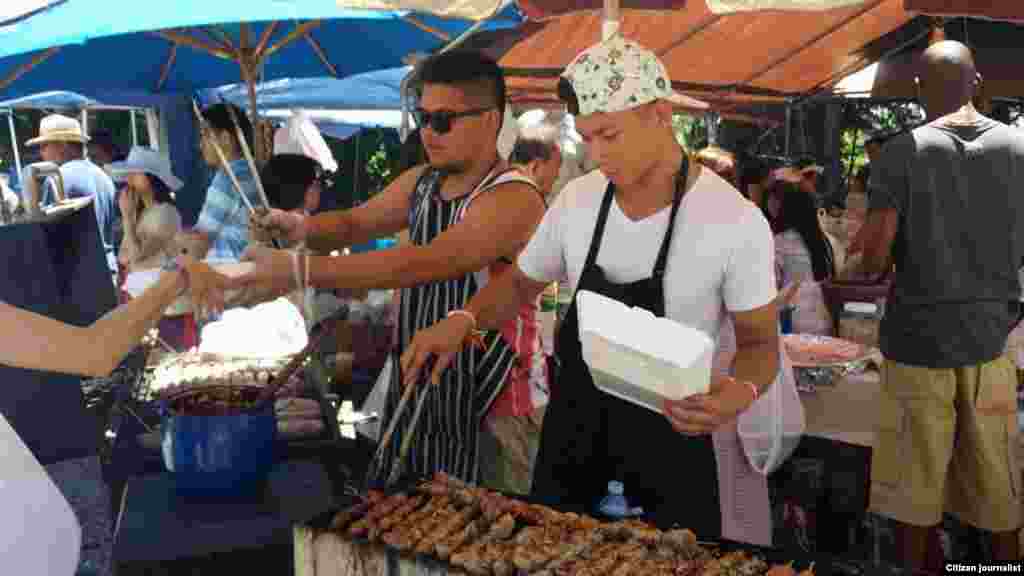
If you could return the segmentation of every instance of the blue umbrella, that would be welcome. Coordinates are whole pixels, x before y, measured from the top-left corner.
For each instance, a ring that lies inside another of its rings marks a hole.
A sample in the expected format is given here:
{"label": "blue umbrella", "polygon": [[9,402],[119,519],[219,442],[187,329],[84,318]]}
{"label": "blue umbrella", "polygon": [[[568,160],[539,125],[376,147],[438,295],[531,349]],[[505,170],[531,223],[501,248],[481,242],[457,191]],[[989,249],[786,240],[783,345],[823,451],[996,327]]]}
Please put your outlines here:
{"label": "blue umbrella", "polygon": [[0,27],[10,26],[19,21],[42,12],[53,6],[68,1],[66,0],[17,0],[13,1],[9,0],[0,6]]}
{"label": "blue umbrella", "polygon": [[[109,93],[188,92],[222,85],[233,77],[244,81],[323,76],[344,77],[363,72],[401,66],[409,53],[433,51],[469,28],[471,22],[396,11],[362,11],[339,8],[336,0],[175,0],[171,2],[99,2],[67,0],[0,30],[0,98],[11,98],[55,89],[68,90],[101,100]],[[512,5],[480,28],[487,29],[515,27],[523,19]]]}

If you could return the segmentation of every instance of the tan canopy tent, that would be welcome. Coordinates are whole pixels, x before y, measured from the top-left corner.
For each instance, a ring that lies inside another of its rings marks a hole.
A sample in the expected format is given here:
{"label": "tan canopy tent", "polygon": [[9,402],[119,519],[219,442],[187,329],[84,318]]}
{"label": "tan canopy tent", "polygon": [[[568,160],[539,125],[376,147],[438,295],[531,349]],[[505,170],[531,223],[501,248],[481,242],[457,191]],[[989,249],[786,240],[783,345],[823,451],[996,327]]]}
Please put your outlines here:
{"label": "tan canopy tent", "polygon": [[[647,0],[643,9],[633,9],[628,1],[621,10],[620,32],[629,38],[636,38],[663,57],[677,89],[711,103],[717,110],[727,112],[756,102],[778,102],[826,87],[878,60],[885,53],[915,39],[913,35],[927,35],[927,25],[912,28],[909,39],[901,28],[916,16],[903,8],[903,0],[872,0],[845,7],[799,12],[775,11],[714,14],[704,0],[668,1],[674,10],[651,10]],[[513,100],[537,103],[553,101],[558,73],[575,55],[601,38],[602,16],[599,11],[576,11],[521,26],[516,36],[493,34],[493,47],[507,73]],[[542,1],[545,6],[556,3]]]}

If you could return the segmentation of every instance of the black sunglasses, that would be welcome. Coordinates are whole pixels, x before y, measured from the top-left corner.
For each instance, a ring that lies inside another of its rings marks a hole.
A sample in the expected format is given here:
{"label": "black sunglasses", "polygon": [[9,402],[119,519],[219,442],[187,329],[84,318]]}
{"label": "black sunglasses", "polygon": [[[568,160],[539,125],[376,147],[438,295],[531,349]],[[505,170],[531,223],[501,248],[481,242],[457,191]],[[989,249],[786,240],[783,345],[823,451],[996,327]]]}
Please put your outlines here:
{"label": "black sunglasses", "polygon": [[457,112],[449,111],[441,111],[431,112],[418,108],[412,111],[413,117],[419,127],[429,126],[435,132],[439,134],[447,134],[452,128],[453,121],[459,118],[477,116],[487,112],[493,109],[493,107],[484,107]]}

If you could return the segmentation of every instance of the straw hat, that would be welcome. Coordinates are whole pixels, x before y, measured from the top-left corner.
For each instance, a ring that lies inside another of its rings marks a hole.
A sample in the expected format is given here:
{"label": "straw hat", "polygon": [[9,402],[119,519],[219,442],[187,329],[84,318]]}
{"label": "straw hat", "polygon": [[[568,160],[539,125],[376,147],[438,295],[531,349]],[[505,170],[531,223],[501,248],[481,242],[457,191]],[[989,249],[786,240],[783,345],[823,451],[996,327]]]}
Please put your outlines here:
{"label": "straw hat", "polygon": [[40,123],[39,136],[26,142],[26,146],[33,146],[53,142],[64,142],[84,144],[90,140],[84,134],[81,125],[77,119],[57,114],[44,117]]}
{"label": "straw hat", "polygon": [[118,177],[133,173],[141,173],[150,174],[162,180],[172,192],[182,188],[183,182],[173,174],[169,161],[166,157],[151,149],[137,146],[132,148],[127,158],[121,162],[115,162],[110,165],[110,170],[113,176]]}

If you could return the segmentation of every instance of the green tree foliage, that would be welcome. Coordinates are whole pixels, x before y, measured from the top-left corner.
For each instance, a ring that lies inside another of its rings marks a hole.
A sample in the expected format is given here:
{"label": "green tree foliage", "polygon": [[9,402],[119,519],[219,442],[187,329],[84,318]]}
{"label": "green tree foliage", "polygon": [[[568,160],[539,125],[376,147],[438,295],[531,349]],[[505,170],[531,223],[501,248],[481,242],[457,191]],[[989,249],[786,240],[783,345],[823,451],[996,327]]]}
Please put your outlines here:
{"label": "green tree foliage", "polygon": [[395,130],[374,129],[364,131],[343,141],[327,138],[328,143],[339,165],[339,172],[334,189],[325,193],[335,195],[338,208],[350,208],[361,204],[383,189],[398,175],[400,160],[400,143]]}
{"label": "green tree foliage", "polygon": [[868,100],[861,102],[851,100],[846,104],[844,126],[841,137],[841,156],[844,174],[848,176],[861,169],[867,162],[864,146],[865,142],[871,135],[878,134],[890,135],[913,128],[924,121],[924,111],[914,102],[898,102],[884,103]]}
{"label": "green tree foliage", "polygon": [[673,127],[677,141],[682,145],[689,150],[698,150],[706,146],[708,142],[708,134],[706,121],[703,116],[692,116],[680,114],[673,115]]}

